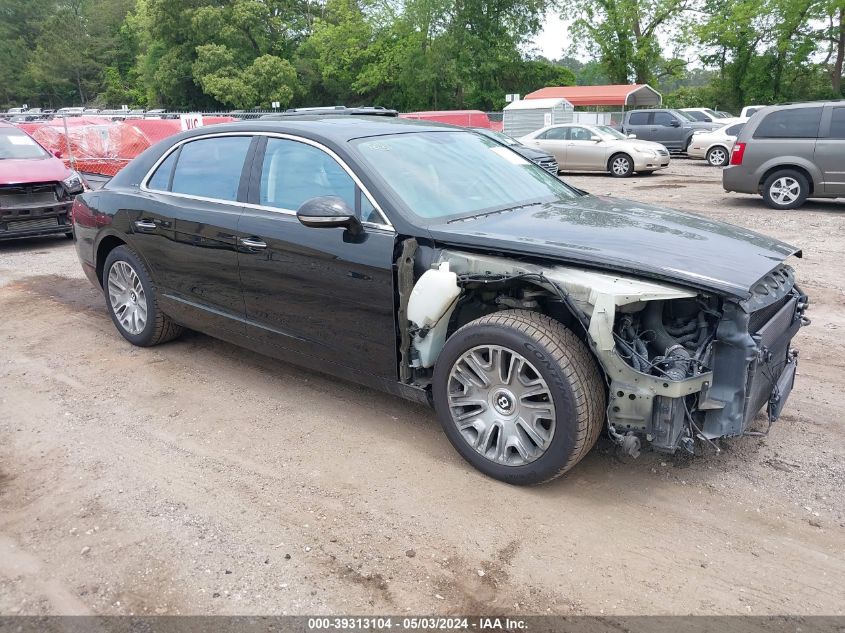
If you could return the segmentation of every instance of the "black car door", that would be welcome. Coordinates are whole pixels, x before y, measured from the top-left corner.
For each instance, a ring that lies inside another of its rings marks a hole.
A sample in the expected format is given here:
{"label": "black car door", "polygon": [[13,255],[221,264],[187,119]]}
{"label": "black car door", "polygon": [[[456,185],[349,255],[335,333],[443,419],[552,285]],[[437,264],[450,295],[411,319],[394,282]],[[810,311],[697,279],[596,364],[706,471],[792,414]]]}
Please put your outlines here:
{"label": "black car door", "polygon": [[[395,232],[350,172],[331,151],[309,140],[290,137],[266,136],[254,160],[248,204],[237,226],[242,245],[238,256],[249,335],[269,345],[324,363],[336,364],[352,370],[389,379],[397,377],[396,335],[394,313],[393,264]],[[299,223],[295,212],[306,199],[329,195],[341,197],[358,213],[365,229],[356,237],[343,228],[309,228]]]}
{"label": "black car door", "polygon": [[160,287],[165,310],[178,321],[205,330],[228,330],[243,333],[245,312],[238,271],[236,234],[237,221],[243,210],[242,200],[246,195],[246,178],[257,138],[249,135],[216,135],[183,142],[163,160],[141,189],[145,199],[141,209],[134,211],[130,226],[134,241],[152,269],[156,284]]}

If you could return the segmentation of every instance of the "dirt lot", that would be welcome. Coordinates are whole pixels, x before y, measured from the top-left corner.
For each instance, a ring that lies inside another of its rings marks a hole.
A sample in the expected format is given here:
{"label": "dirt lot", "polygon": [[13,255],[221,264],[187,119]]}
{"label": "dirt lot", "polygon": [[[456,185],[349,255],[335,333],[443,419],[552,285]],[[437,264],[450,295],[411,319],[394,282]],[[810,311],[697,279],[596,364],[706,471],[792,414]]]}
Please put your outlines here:
{"label": "dirt lot", "polygon": [[758,230],[805,247],[805,258],[794,262],[801,283],[812,299],[812,326],[799,333],[800,375],[786,412],[768,437],[730,440],[721,455],[709,455],[681,468],[657,453],[623,464],[604,440],[572,473],[552,484],[528,489],[509,487],[479,475],[455,455],[429,409],[298,369],[197,334],[155,349],[140,350],[123,341],[107,318],[102,297],[82,276],[71,242],[56,238],[0,245],[0,614],[370,613],[673,614],[845,614],[845,444],[842,419],[845,397],[845,202],[812,202],[800,211],[775,213],[758,199],[723,193],[717,169],[679,159],[665,173],[622,181],[596,175],[567,177],[586,190],[691,210]]}

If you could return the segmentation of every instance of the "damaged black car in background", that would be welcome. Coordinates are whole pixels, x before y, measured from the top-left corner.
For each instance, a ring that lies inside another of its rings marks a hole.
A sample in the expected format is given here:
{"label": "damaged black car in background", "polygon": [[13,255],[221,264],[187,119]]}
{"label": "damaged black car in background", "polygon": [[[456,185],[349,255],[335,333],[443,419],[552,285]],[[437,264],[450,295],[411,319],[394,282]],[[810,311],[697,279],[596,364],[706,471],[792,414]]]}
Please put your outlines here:
{"label": "damaged black car in background", "polygon": [[543,482],[568,471],[590,450],[603,430],[626,452],[636,456],[644,443],[667,453],[695,451],[695,444],[755,432],[754,418],[764,409],[769,424],[778,418],[794,383],[797,355],[790,342],[804,323],[808,300],[785,261],[800,250],[759,234],[683,212],[588,195],[571,187],[496,140],[452,127],[379,117],[305,117],[192,130],[161,142],[137,158],[101,190],[78,197],[73,213],[79,258],[91,281],[101,287],[116,329],[133,345],[147,346],[171,340],[186,326],[329,374],[433,405],[447,437],[465,459],[486,474],[516,485]]}

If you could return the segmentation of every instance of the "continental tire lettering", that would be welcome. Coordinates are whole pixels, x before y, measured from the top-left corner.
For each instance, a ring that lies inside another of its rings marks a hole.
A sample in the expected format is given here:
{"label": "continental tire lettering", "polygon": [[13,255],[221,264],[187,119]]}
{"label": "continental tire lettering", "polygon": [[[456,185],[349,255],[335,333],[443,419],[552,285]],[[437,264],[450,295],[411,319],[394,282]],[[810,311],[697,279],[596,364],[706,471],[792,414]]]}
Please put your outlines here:
{"label": "continental tire lettering", "polygon": [[543,353],[543,351],[537,348],[530,342],[523,343],[525,349],[547,368],[555,383],[562,389],[566,389],[566,386],[559,375],[556,364]]}

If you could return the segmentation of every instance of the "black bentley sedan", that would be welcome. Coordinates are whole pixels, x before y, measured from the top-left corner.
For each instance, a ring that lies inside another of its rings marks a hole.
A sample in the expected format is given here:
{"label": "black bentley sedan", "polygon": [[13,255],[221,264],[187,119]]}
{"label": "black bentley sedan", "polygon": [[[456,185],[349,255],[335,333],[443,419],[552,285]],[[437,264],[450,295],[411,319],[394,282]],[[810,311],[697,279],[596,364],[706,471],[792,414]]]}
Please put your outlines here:
{"label": "black bentley sedan", "polygon": [[264,353],[433,406],[449,440],[466,460],[488,475],[515,484],[539,483],[564,473],[585,456],[603,430],[624,451],[636,457],[644,441],[661,452],[693,451],[696,443],[749,432],[762,409],[770,422],[778,418],[792,387],[797,359],[790,342],[802,324],[808,303],[785,260],[801,251],[763,235],[682,212],[583,194],[497,141],[466,130],[387,117],[306,117],[202,127],[170,138],[145,151],[103,188],[77,197],[73,211],[77,250],[86,274],[102,290],[116,329],[132,344],[148,347],[175,338],[185,326]]}

